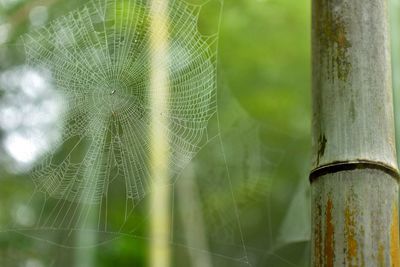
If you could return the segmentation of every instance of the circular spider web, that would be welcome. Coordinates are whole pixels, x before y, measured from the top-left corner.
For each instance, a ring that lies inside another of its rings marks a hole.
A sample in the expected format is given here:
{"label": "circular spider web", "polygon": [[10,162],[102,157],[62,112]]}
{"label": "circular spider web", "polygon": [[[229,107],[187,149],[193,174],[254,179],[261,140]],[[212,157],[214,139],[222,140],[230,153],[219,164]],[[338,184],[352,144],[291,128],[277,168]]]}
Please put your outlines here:
{"label": "circular spider web", "polygon": [[[33,169],[32,176],[37,192],[45,193],[46,198],[66,200],[70,203],[81,203],[101,205],[116,181],[123,181],[123,189],[127,204],[133,209],[151,188],[152,181],[151,170],[149,130],[151,121],[150,115],[158,112],[150,106],[149,78],[151,71],[150,55],[154,48],[149,40],[151,32],[150,21],[157,13],[151,13],[149,3],[141,0],[124,1],[120,0],[93,0],[83,8],[55,20],[47,26],[36,30],[23,37],[24,44],[29,66],[51,73],[53,86],[62,96],[66,111],[64,115],[61,141],[44,156],[40,164]],[[171,182],[202,146],[208,121],[216,111],[216,77],[215,54],[212,47],[217,36],[205,37],[198,30],[197,20],[201,6],[191,5],[178,1],[171,1],[168,8],[169,28],[167,72],[169,76],[168,112],[159,114],[160,122],[168,121],[167,125],[160,126],[169,138],[168,154],[159,156],[168,158]],[[64,207],[64,203],[53,207],[57,212]]]}

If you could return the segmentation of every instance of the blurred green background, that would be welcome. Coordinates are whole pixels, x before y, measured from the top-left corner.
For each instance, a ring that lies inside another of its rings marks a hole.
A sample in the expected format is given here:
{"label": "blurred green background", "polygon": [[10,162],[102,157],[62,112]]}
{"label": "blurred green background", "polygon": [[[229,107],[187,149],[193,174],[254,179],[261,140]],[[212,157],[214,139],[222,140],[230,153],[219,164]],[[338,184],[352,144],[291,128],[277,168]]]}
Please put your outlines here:
{"label": "blurred green background", "polygon": [[[229,0],[224,2],[219,35],[218,62],[218,109],[221,127],[216,129],[216,121],[210,121],[210,131],[218,132],[223,143],[223,151],[216,140],[210,141],[199,153],[174,187],[173,230],[171,241],[173,256],[171,266],[197,266],[204,261],[215,267],[248,266],[247,261],[253,266],[309,266],[309,247],[310,219],[308,178],[310,151],[310,125],[311,121],[310,80],[310,14],[311,4],[309,0]],[[138,209],[136,220],[132,224],[135,230],[126,235],[105,236],[103,242],[86,247],[79,244],[82,240],[93,238],[93,232],[76,232],[71,246],[62,246],[47,242],[47,234],[39,231],[29,236],[9,230],[10,219],[29,226],[29,218],[37,216],[37,211],[24,204],[32,192],[32,183],[29,176],[29,164],[21,165],[21,161],[28,160],[21,153],[15,152],[7,141],[13,132],[24,132],[36,127],[24,122],[43,100],[30,100],[17,89],[6,88],[12,81],[3,79],[0,88],[0,142],[0,220],[3,230],[0,236],[0,266],[12,267],[83,266],[146,266],[148,262],[148,222],[149,212],[143,207]],[[0,0],[0,75],[14,71],[24,64],[24,55],[20,35],[40,27],[82,5],[82,0]],[[199,23],[202,33],[215,32],[221,6],[216,0],[203,5]],[[191,240],[190,235],[199,231],[196,221],[196,210],[200,210],[204,228],[201,247],[193,247],[191,243],[198,244],[198,240]],[[188,190],[194,206],[183,206]],[[114,212],[108,216],[119,216],[125,207],[115,207]],[[72,233],[60,233],[60,239]],[[22,78],[14,73],[14,79]],[[227,178],[226,166],[230,172]],[[31,166],[36,163],[31,159]]]}

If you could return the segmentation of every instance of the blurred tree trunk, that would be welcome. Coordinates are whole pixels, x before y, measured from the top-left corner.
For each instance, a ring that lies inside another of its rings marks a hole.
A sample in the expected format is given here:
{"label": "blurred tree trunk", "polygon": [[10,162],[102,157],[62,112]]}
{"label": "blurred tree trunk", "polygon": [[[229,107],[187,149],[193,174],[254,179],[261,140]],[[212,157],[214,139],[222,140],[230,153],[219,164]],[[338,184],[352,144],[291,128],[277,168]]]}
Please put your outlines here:
{"label": "blurred tree trunk", "polygon": [[390,58],[389,17],[387,0],[313,0],[313,164],[310,176],[312,191],[312,266],[399,266],[398,203],[398,181],[399,175],[396,157]]}
{"label": "blurred tree trunk", "polygon": [[185,168],[185,171],[183,177],[186,179],[181,179],[176,185],[176,190],[178,198],[178,206],[187,247],[194,249],[187,249],[190,257],[191,267],[212,267],[212,260],[209,253],[204,253],[204,251],[209,251],[209,249],[206,231],[206,226],[203,215],[199,189],[196,180],[194,166],[191,164]]}
{"label": "blurred tree trunk", "polygon": [[151,232],[150,267],[169,267],[171,259],[170,245],[171,241],[171,198],[172,194],[169,176],[169,166],[170,160],[168,156],[170,152],[169,143],[169,124],[168,120],[169,116],[169,74],[168,70],[169,58],[169,52],[168,33],[169,29],[168,12],[168,0],[151,0],[150,5],[151,24],[150,25],[150,49],[151,53],[150,58],[151,67],[150,84],[151,119],[150,126],[150,157],[152,188],[151,193]]}

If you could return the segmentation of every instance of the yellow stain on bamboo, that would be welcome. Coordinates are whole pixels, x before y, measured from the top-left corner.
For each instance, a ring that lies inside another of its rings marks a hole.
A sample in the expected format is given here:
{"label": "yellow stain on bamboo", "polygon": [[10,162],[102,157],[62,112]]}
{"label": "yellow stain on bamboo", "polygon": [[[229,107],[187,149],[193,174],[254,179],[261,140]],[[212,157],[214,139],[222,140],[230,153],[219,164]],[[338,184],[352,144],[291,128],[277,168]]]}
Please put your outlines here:
{"label": "yellow stain on bamboo", "polygon": [[323,265],[322,244],[323,240],[322,239],[322,209],[321,205],[317,205],[317,213],[314,219],[315,220],[316,220],[314,232],[315,237],[314,240],[315,244],[314,245],[314,256],[313,254],[314,259],[313,259],[315,267],[322,267]]}
{"label": "yellow stain on bamboo", "polygon": [[393,206],[392,215],[392,219],[390,237],[390,250],[391,266],[394,267],[398,267],[400,266],[399,247],[399,226],[398,209],[398,205],[396,201]]}
{"label": "yellow stain on bamboo", "polygon": [[326,225],[324,250],[325,258],[325,265],[323,266],[329,267],[333,267],[334,265],[334,260],[335,256],[334,249],[334,226],[332,222],[332,217],[333,204],[332,199],[328,198],[326,206]]}
{"label": "yellow stain on bamboo", "polygon": [[355,231],[356,225],[354,217],[354,210],[352,210],[349,206],[349,204],[347,204],[345,210],[345,227],[346,245],[347,249],[346,254],[346,258],[348,263],[347,266],[354,267],[358,266],[358,261],[357,257],[358,251],[358,245],[357,241],[355,237],[356,236]]}

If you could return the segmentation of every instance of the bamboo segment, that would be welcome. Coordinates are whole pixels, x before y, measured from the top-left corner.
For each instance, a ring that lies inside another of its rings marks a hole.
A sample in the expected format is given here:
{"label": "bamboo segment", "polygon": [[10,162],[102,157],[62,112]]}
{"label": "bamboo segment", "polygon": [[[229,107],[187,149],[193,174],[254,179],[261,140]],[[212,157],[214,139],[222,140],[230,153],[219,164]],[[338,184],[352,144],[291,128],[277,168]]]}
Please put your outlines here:
{"label": "bamboo segment", "polygon": [[168,39],[168,0],[151,0],[151,7],[150,43],[151,59],[150,91],[151,111],[150,136],[150,158],[152,185],[151,200],[151,232],[150,267],[166,267],[170,266],[170,242],[171,220],[170,216],[171,196],[171,189],[169,185],[169,160],[168,111],[169,91],[168,52],[169,48]]}
{"label": "bamboo segment", "polygon": [[398,182],[389,175],[379,170],[356,169],[356,170],[337,172],[320,177],[312,183],[312,266],[369,266],[373,267],[388,266],[399,266],[398,216]]}
{"label": "bamboo segment", "polygon": [[397,170],[397,165],[394,133],[390,55],[390,41],[389,36],[387,0],[313,0],[313,105],[313,169],[320,168],[337,162],[360,161],[367,161],[378,162],[388,167]]}
{"label": "bamboo segment", "polygon": [[398,179],[399,175],[396,156],[392,95],[389,28],[388,23],[388,4],[386,0],[313,0],[313,130],[313,159],[310,177],[312,188],[312,266],[399,266],[398,205]]}

